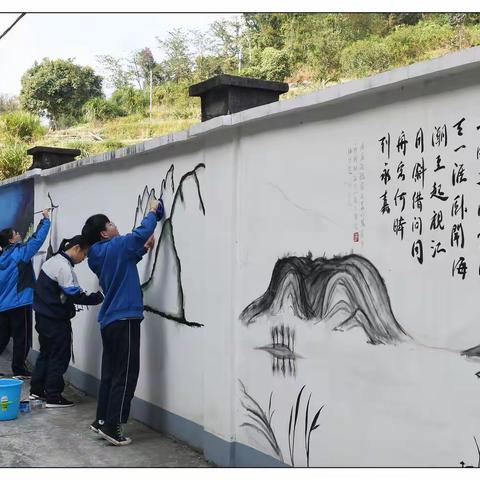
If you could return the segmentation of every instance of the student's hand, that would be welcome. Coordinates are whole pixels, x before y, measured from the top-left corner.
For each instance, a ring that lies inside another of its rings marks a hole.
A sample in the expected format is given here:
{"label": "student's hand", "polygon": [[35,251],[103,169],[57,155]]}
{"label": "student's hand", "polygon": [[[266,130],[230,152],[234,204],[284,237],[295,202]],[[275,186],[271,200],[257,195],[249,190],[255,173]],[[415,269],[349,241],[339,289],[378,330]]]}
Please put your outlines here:
{"label": "student's hand", "polygon": [[150,211],[154,213],[156,213],[159,204],[159,200],[156,200],[154,199],[150,201]]}
{"label": "student's hand", "polygon": [[147,251],[149,251],[153,249],[155,245],[155,236],[152,234],[147,241],[144,246]]}
{"label": "student's hand", "polygon": [[46,210],[45,208],[42,212],[44,218],[49,218],[50,209],[48,207]]}

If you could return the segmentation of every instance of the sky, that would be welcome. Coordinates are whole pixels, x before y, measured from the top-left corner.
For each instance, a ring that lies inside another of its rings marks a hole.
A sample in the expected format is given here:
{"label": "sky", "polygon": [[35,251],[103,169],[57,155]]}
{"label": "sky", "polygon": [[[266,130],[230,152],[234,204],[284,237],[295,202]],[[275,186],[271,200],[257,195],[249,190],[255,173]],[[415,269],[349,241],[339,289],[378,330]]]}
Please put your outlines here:
{"label": "sky", "polygon": [[[161,53],[157,46],[156,37],[165,38],[169,30],[176,28],[206,30],[213,21],[223,18],[232,18],[233,13],[223,14],[197,13],[193,14],[181,13],[120,14],[106,13],[73,14],[27,13],[13,28],[7,35],[0,40],[0,94],[19,95],[21,87],[21,75],[37,61],[41,61],[45,56],[51,59],[64,58],[75,58],[76,63],[93,67],[100,74],[102,69],[96,60],[96,55],[108,54],[117,57],[126,57],[133,51],[146,47],[150,48],[155,58],[159,59]],[[19,15],[11,13],[0,13],[0,34],[10,26]]]}

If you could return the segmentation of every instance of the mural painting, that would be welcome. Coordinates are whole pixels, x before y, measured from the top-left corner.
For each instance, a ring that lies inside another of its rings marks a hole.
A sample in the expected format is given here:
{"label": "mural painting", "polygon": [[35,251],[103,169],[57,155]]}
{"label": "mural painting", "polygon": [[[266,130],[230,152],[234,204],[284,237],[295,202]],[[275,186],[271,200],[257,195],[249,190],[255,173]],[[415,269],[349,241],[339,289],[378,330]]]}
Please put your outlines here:
{"label": "mural painting", "polygon": [[1,188],[0,193],[0,210],[2,213],[0,217],[0,230],[6,228],[13,228],[21,234],[24,240],[28,239],[33,232],[34,216],[34,179],[28,179],[23,181],[6,185]]}
{"label": "mural painting", "polygon": [[[368,216],[389,223],[393,242],[408,243],[408,248],[397,249],[399,258],[407,252],[406,261],[415,261],[419,270],[440,260],[449,282],[462,282],[480,272],[478,258],[468,253],[480,237],[480,203],[474,193],[480,183],[472,179],[480,173],[480,123],[460,116],[457,121],[439,122],[430,129],[421,125],[415,131],[387,132],[374,141],[360,142],[348,149],[349,207],[353,220],[352,252],[315,257],[310,251],[305,256],[287,255],[275,261],[269,278],[263,279],[268,286],[244,306],[239,316],[256,368],[243,370],[239,390],[241,420],[238,427],[248,432],[248,442],[290,466],[441,466],[480,467],[480,451],[477,440],[480,421],[476,406],[480,397],[479,370],[480,344],[474,340],[463,348],[453,345],[447,335],[443,343],[423,341],[422,325],[430,325],[419,318],[413,333],[392,306],[398,303],[399,291],[389,289],[381,272],[398,264],[379,264],[363,254],[369,233]],[[322,398],[309,427],[309,400],[302,409],[305,385],[309,385],[315,397]],[[254,351],[268,355],[271,379],[266,364]],[[300,384],[297,399],[290,406],[288,399]],[[423,302],[437,303],[436,297],[423,297]],[[267,395],[267,408],[256,400]],[[377,199],[378,212],[367,210]],[[300,442],[306,451],[303,459],[298,452]],[[272,388],[262,391],[260,378]],[[458,302],[452,289],[450,304]],[[295,429],[304,424],[301,437]],[[366,187],[381,183],[378,190]]]}
{"label": "mural painting", "polygon": [[[184,292],[182,280],[182,265],[175,242],[175,215],[180,203],[187,209],[194,209],[204,216],[205,210],[198,174],[205,168],[205,164],[198,164],[195,168],[185,173],[176,186],[174,179],[174,165],[169,168],[162,182],[158,198],[162,198],[165,206],[165,217],[158,228],[157,243],[153,258],[150,263],[143,264],[141,268],[144,268],[142,289],[144,294],[144,309],[156,315],[190,327],[203,327],[200,323],[189,321],[185,318],[184,297]],[[148,210],[149,200],[157,198],[157,193],[154,188],[146,186],[138,198],[134,221],[134,228],[139,225]],[[196,200],[194,204],[187,204],[192,197]]]}

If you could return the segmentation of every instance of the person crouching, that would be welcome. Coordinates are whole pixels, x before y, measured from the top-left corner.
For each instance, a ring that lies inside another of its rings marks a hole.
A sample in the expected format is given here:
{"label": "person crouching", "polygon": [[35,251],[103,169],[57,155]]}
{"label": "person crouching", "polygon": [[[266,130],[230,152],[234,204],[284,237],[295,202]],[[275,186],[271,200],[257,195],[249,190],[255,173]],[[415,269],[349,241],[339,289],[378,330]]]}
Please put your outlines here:
{"label": "person crouching", "polygon": [[35,312],[36,328],[39,335],[40,350],[31,379],[30,399],[46,399],[46,408],[69,407],[75,404],[62,396],[64,385],[63,375],[67,369],[71,358],[72,338],[71,320],[76,314],[76,305],[97,305],[103,301],[103,294],[99,292],[87,294],[80,288],[74,269],[74,265],[80,263],[86,258],[89,246],[85,239],[80,234],[70,239],[63,240],[58,252],[43,264],[35,287],[33,307]]}

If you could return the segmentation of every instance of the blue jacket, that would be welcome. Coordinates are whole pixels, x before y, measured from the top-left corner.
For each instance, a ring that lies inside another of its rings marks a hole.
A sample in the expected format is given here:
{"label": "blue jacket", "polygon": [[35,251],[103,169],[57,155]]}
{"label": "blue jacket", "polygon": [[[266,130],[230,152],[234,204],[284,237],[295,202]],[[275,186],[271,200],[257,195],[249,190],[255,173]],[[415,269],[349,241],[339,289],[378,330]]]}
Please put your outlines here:
{"label": "blue jacket", "polygon": [[140,226],[127,235],[114,237],[108,240],[98,242],[91,246],[88,255],[88,264],[90,268],[97,276],[105,298],[99,313],[98,320],[101,330],[113,322],[133,318],[143,318],[143,298],[140,281],[136,265],[145,252],[144,244],[153,233],[156,227],[157,221],[163,217],[163,205],[161,202],[157,214],[150,212],[143,220]]}
{"label": "blue jacket", "polygon": [[33,308],[36,312],[47,317],[61,321],[70,319],[76,315],[76,305],[96,305],[102,302],[104,296],[99,292],[87,294],[80,288],[77,277],[74,271],[74,264],[68,255],[64,252],[60,252],[52,257],[43,264],[35,286]]}
{"label": "blue jacket", "polygon": [[35,281],[35,276],[31,260],[41,247],[47,237],[50,226],[50,220],[45,218],[40,221],[36,231],[26,243],[17,243],[4,249],[0,256],[0,312],[27,305],[31,305],[33,301],[33,289]]}

